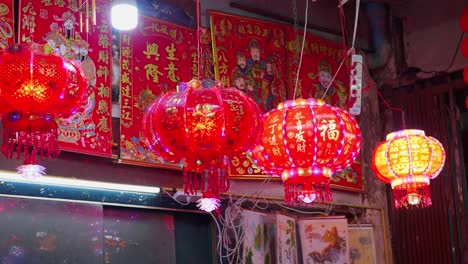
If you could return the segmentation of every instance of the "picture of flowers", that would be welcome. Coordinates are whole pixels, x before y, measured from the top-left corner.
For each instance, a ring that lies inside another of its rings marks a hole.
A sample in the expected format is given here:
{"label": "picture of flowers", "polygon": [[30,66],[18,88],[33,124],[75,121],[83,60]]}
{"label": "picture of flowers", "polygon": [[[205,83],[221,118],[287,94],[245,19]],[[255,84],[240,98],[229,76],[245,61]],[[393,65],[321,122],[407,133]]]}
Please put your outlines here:
{"label": "picture of flowers", "polygon": [[275,230],[276,242],[276,263],[281,264],[298,264],[297,248],[296,225],[296,219],[283,215],[278,214],[275,215],[276,219],[276,226]]}
{"label": "picture of flowers", "polygon": [[243,264],[270,264],[270,241],[267,223],[267,215],[265,214],[244,210],[243,217],[243,226],[245,237],[243,244]]}
{"label": "picture of flowers", "polygon": [[328,217],[323,218],[317,218],[303,219],[299,220],[299,229],[301,238],[302,254],[303,264],[329,264],[333,263],[344,264],[349,264],[348,227],[346,218]]}
{"label": "picture of flowers", "polygon": [[375,254],[375,248],[373,230],[373,226],[370,225],[362,226],[349,226],[349,252],[350,264],[372,264],[376,263]]}

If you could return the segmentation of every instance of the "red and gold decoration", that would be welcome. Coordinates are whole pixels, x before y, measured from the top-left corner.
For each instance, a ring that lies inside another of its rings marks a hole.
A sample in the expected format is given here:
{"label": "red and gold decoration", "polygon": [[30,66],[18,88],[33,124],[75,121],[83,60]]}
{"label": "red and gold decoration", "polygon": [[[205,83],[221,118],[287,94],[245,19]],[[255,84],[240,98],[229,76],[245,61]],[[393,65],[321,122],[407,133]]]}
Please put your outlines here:
{"label": "red and gold decoration", "polygon": [[19,11],[19,41],[24,42],[32,42],[45,44],[45,53],[53,53],[65,59],[76,61],[88,82],[88,93],[79,110],[68,118],[62,118],[58,123],[59,149],[68,151],[112,158],[111,94],[112,38],[112,28],[110,24],[110,0],[90,0],[86,1],[68,0],[59,1],[20,1]]}
{"label": "red and gold decoration", "polygon": [[[11,45],[9,51],[0,56],[0,87],[2,104],[2,112],[6,114],[2,117],[3,129],[3,139],[2,152],[8,158],[12,158],[16,151],[17,158],[24,157],[24,167],[19,168],[24,175],[32,177],[38,175],[37,167],[31,168],[27,165],[37,165],[36,155],[46,156],[50,158],[59,155],[58,142],[58,133],[57,118],[68,118],[77,111],[87,89],[86,80],[77,64],[54,54],[46,54],[42,51],[45,46],[31,43],[20,45]],[[35,172],[31,176],[30,171]]]}
{"label": "red and gold decoration", "polygon": [[[205,88],[199,80],[193,80],[188,83],[185,91],[167,93],[155,101],[151,107],[145,122],[146,126],[143,130],[151,144],[158,146],[158,152],[165,150],[169,155],[173,155],[172,160],[182,163],[184,174],[184,189],[186,194],[195,194],[200,191],[204,198],[213,198],[214,202],[219,204],[219,193],[229,190],[229,181],[227,173],[228,158],[248,150],[252,147],[257,138],[261,120],[261,114],[257,104],[243,93],[233,88],[225,88],[219,83]],[[213,208],[206,208],[202,203],[203,209],[215,209]]]}
{"label": "red and gold decoration", "polygon": [[351,165],[358,155],[361,144],[361,134],[359,126],[353,117],[347,111],[326,104],[320,99],[309,98],[308,100],[303,99],[289,100],[282,103],[277,108],[265,114],[264,120],[263,131],[260,135],[260,141],[251,154],[256,163],[267,173],[274,176],[281,176],[284,183],[285,197],[285,202],[289,204],[320,202],[328,202],[332,200],[332,195],[330,189],[330,180],[333,174],[346,168]]}
{"label": "red and gold decoration", "polygon": [[443,168],[445,161],[445,152],[441,143],[433,137],[427,137],[423,130],[408,129],[398,131],[388,134],[385,141],[380,143],[374,151],[372,162],[372,166],[376,177],[385,183],[390,183],[393,190],[394,202],[395,208],[428,207],[432,204],[429,185],[431,180],[437,177]]}
{"label": "red and gold decoration", "polygon": [[13,24],[14,18],[14,0],[7,0],[0,3],[0,55],[7,50],[9,45],[13,44],[14,36],[14,28]]}
{"label": "red and gold decoration", "polygon": [[141,15],[138,28],[132,31],[121,32],[121,53],[120,60],[121,70],[120,129],[120,154],[122,162],[130,164],[140,164],[151,166],[173,168],[179,168],[178,164],[173,162],[164,155],[150,149],[141,130],[143,117],[154,100],[166,93],[175,91],[178,84],[183,80],[189,80],[198,75],[197,52],[196,45],[195,30]]}

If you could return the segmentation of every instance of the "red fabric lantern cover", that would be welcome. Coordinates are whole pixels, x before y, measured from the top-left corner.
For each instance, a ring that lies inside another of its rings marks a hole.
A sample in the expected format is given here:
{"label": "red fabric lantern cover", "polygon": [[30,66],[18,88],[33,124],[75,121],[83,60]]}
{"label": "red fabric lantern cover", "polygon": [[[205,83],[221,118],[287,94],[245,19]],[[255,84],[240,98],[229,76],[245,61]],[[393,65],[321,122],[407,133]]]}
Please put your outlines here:
{"label": "red fabric lantern cover", "polygon": [[317,100],[313,98],[306,99],[299,99],[282,103],[275,109],[265,114],[263,129],[260,135],[260,142],[250,154],[258,166],[268,173],[275,176],[281,176],[284,183],[285,193],[285,202],[289,204],[310,203],[315,200],[323,202],[327,202],[332,200],[330,188],[330,179],[334,173],[342,170],[351,165],[359,153],[361,144],[361,135],[359,127],[355,119],[347,111],[325,104],[323,100]]}
{"label": "red fabric lantern cover", "polygon": [[463,32],[468,32],[468,8],[465,8],[462,14],[459,19],[459,23],[461,28]]}
{"label": "red fabric lantern cover", "polygon": [[464,57],[467,58],[468,58],[468,36],[465,36],[461,44],[461,51]]}
{"label": "red fabric lantern cover", "polygon": [[68,117],[81,106],[87,87],[87,82],[80,69],[75,63],[64,59],[54,54],[46,54],[42,52],[42,45],[34,44],[12,45],[9,50],[0,57],[0,98],[3,103],[1,109],[3,116],[2,120],[4,132],[4,139],[2,147],[2,152],[6,157],[11,158],[15,149],[19,159],[22,153],[26,164],[36,163],[36,153],[52,157],[58,155],[57,128],[56,120],[60,117]]}
{"label": "red fabric lantern cover", "polygon": [[463,78],[466,84],[467,83],[468,85],[468,66],[465,66],[463,72]]}
{"label": "red fabric lantern cover", "polygon": [[199,80],[191,80],[186,91],[168,93],[162,96],[151,105],[148,112],[143,130],[152,149],[159,153],[163,153],[163,157],[171,161],[182,162],[184,173],[184,188],[186,193],[193,194],[199,190],[204,193],[204,197],[213,198],[218,198],[220,193],[229,190],[229,183],[226,171],[228,161],[227,157],[239,154],[250,149],[257,138],[261,121],[261,112],[256,103],[242,92],[233,88],[223,88],[221,83],[208,87],[203,87]]}

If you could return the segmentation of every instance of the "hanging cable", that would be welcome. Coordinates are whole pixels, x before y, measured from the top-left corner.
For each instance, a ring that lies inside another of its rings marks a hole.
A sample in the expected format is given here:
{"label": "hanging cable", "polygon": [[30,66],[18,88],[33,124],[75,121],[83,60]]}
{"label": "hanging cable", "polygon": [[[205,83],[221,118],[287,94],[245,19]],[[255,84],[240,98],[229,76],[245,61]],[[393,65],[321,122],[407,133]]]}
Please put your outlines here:
{"label": "hanging cable", "polygon": [[299,79],[303,56],[304,49],[306,36],[307,31],[308,19],[308,8],[309,0],[306,0],[305,17],[304,30],[302,42],[301,49],[298,66],[295,84],[294,89],[294,94],[293,99],[296,99],[296,92],[298,88]]}
{"label": "hanging cable", "polygon": [[196,8],[197,24],[197,28],[196,32],[197,38],[197,69],[198,77],[201,81],[202,78],[201,73],[201,36],[200,37],[201,29],[201,23],[200,4],[200,0],[196,0]]}

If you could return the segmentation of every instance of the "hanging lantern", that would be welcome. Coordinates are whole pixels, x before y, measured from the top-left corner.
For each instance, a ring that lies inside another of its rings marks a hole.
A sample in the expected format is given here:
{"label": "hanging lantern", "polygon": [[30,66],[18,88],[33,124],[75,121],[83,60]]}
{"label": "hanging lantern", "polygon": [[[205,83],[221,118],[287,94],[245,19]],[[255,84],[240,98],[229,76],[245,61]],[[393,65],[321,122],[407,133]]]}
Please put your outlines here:
{"label": "hanging lantern", "polygon": [[459,19],[459,23],[461,28],[463,32],[468,32],[468,8],[464,8],[464,10],[462,14]]}
{"label": "hanging lantern", "polygon": [[15,45],[11,46],[8,51],[0,57],[0,94],[3,129],[3,137],[2,152],[8,158],[12,158],[15,151],[18,159],[22,156],[25,164],[18,169],[19,173],[27,177],[36,177],[43,174],[43,167],[37,165],[37,155],[51,157],[55,157],[59,154],[58,145],[58,130],[56,120],[61,117],[68,117],[79,109],[87,88],[86,80],[78,66],[73,62],[64,59],[56,55],[43,53],[42,45],[32,44]]}
{"label": "hanging lantern", "polygon": [[332,200],[330,188],[330,179],[334,173],[342,170],[351,165],[358,155],[361,144],[361,134],[358,124],[350,114],[342,109],[325,104],[323,100],[317,100],[313,98],[306,99],[299,99],[282,103],[277,108],[265,114],[264,119],[263,131],[260,136],[260,142],[251,153],[251,157],[262,170],[270,175],[281,176],[284,183],[285,195],[285,202],[289,204],[320,202],[328,202]]}
{"label": "hanging lantern", "polygon": [[439,141],[432,137],[427,137],[422,130],[409,129],[398,131],[388,134],[385,141],[380,143],[374,151],[372,162],[373,170],[377,178],[386,183],[390,183],[393,190],[394,202],[395,208],[420,206],[425,207],[432,205],[429,186],[430,180],[438,176],[444,165],[445,159],[445,152],[443,147]]}
{"label": "hanging lantern", "polygon": [[169,93],[162,96],[151,105],[146,117],[145,126],[143,130],[150,145],[156,153],[163,153],[163,156],[171,161],[182,162],[184,177],[184,189],[186,194],[195,194],[201,190],[204,200],[200,202],[201,209],[213,210],[219,206],[219,193],[229,190],[229,182],[227,173],[228,157],[239,154],[248,150],[252,147],[257,138],[261,119],[260,110],[253,100],[241,92],[233,88],[223,88],[221,83],[205,88],[199,80],[193,80],[188,83],[185,91]]}
{"label": "hanging lantern", "polygon": [[466,58],[468,58],[468,35],[466,38],[465,36],[461,44],[461,49],[462,55]]}
{"label": "hanging lantern", "polygon": [[463,78],[466,84],[468,84],[468,66],[465,66],[463,72]]}

